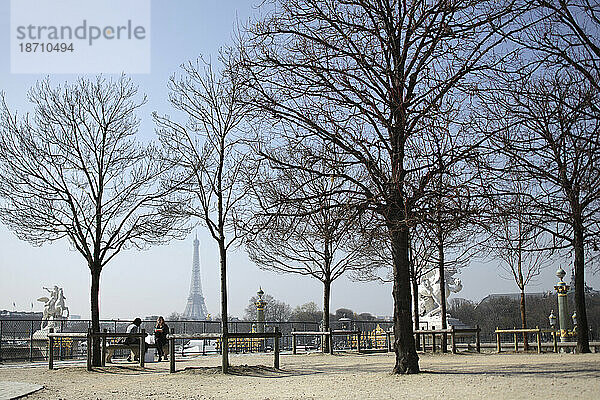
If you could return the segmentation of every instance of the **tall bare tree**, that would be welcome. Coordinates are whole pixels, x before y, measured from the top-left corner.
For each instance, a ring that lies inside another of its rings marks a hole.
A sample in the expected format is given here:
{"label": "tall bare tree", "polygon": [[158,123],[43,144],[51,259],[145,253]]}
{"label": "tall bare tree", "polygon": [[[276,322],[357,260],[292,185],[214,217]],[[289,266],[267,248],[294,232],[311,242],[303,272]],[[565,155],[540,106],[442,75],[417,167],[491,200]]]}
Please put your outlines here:
{"label": "tall bare tree", "polygon": [[576,310],[578,318],[577,352],[589,352],[589,342],[584,288],[585,256],[598,236],[598,220],[600,208],[600,176],[597,166],[600,161],[600,121],[593,105],[598,103],[600,92],[579,75],[564,69],[553,69],[537,74],[524,71],[522,79],[503,82],[496,93],[491,90],[488,104],[492,112],[486,119],[490,122],[495,115],[498,134],[493,137],[494,149],[508,158],[496,156],[499,168],[516,174],[532,188],[524,194],[529,213],[540,222],[539,226],[554,238],[553,248],[570,250],[574,257]]}
{"label": "tall bare tree", "polygon": [[430,154],[432,121],[456,116],[456,111],[467,112],[460,105],[468,97],[461,88],[469,75],[496,64],[490,51],[504,38],[495,33],[511,18],[508,12],[519,12],[515,2],[467,1],[447,1],[353,0],[342,2],[334,0],[266,1],[272,6],[261,21],[249,27],[243,55],[251,81],[254,104],[274,120],[302,127],[305,135],[331,142],[353,167],[336,177],[354,184],[355,200],[365,209],[380,215],[388,230],[394,268],[394,325],[396,360],[395,373],[419,373],[418,358],[415,348],[411,317],[411,298],[408,247],[408,222],[413,219],[419,202],[430,193],[429,188],[441,170],[469,156],[480,141],[477,136],[452,125],[463,118],[448,120],[450,128],[438,133],[447,136],[453,145],[441,164],[433,163]]}
{"label": "tall bare tree", "polygon": [[[436,252],[429,255],[429,259],[420,261],[427,264],[436,263],[439,277],[440,308],[441,328],[447,330],[446,271],[456,272],[460,268],[466,266],[478,246],[475,226],[470,220],[475,211],[471,203],[473,202],[470,186],[475,186],[466,176],[474,176],[464,163],[458,163],[448,168],[439,168],[445,171],[438,175],[432,185],[434,193],[425,200],[421,214],[420,231],[423,236],[420,241],[430,243],[424,247],[436,247]],[[441,139],[435,141],[434,151],[439,163],[443,162],[443,155],[449,151],[446,146],[451,147],[452,143],[446,143]],[[447,352],[447,334],[442,334],[442,351]]]}
{"label": "tall bare tree", "polygon": [[[98,297],[102,270],[120,251],[131,247],[142,248],[152,244],[164,243],[185,233],[183,218],[174,213],[181,205],[165,198],[170,193],[158,184],[166,168],[160,161],[159,154],[155,147],[142,145],[135,140],[139,123],[136,112],[146,99],[137,97],[137,87],[124,77],[113,81],[98,77],[94,79],[80,79],[75,83],[52,87],[49,80],[41,81],[29,91],[28,97],[34,108],[33,112],[22,117],[10,112],[3,95],[0,111],[0,170],[3,178],[0,182],[0,217],[20,238],[37,246],[65,238],[85,259],[91,275],[91,287],[90,294],[92,329],[99,333],[99,302]],[[93,365],[101,365],[100,349],[96,341],[93,351]]]}
{"label": "tall bare tree", "polygon": [[[513,279],[520,291],[520,299],[519,304],[522,328],[527,329],[526,289],[540,273],[543,268],[551,264],[552,260],[553,244],[550,236],[541,228],[538,220],[530,212],[528,201],[535,189],[530,187],[517,176],[509,174],[507,178],[506,187],[496,180],[496,195],[491,197],[494,219],[486,226],[489,230],[489,238],[484,245],[491,250],[491,254],[500,258],[502,268],[508,275],[507,279]],[[528,349],[528,337],[524,334],[524,350]]]}
{"label": "tall bare tree", "polygon": [[[254,217],[251,221],[251,228],[245,243],[250,259],[264,269],[307,276],[319,280],[323,285],[323,329],[328,331],[330,324],[330,303],[332,283],[346,273],[369,266],[368,243],[359,243],[361,235],[357,233],[357,211],[348,205],[347,185],[344,180],[325,176],[338,170],[338,165],[329,164],[320,157],[312,157],[320,152],[331,154],[333,150],[325,146],[313,153],[301,144],[295,142],[293,146],[281,146],[270,150],[263,148],[260,154],[268,154],[267,159],[285,160],[285,166],[278,162],[264,162],[259,179],[250,183],[257,198]],[[304,166],[304,168],[287,168],[287,165]],[[317,170],[322,173],[314,174],[310,170]],[[327,352],[327,343],[323,343]]]}
{"label": "tall bare tree", "polygon": [[[167,158],[177,172],[172,176],[171,184],[189,201],[189,206],[181,212],[187,216],[198,219],[208,230],[218,245],[221,277],[221,317],[223,334],[228,334],[227,281],[227,252],[240,238],[235,221],[246,195],[243,183],[246,172],[245,153],[241,150],[247,107],[243,101],[243,78],[229,57],[224,53],[221,65],[216,71],[210,62],[200,60],[182,65],[182,76],[172,76],[169,82],[169,99],[172,106],[183,113],[188,123],[180,123],[167,116],[154,115],[160,140],[167,153]],[[223,349],[222,373],[228,373],[228,347],[225,339]]]}

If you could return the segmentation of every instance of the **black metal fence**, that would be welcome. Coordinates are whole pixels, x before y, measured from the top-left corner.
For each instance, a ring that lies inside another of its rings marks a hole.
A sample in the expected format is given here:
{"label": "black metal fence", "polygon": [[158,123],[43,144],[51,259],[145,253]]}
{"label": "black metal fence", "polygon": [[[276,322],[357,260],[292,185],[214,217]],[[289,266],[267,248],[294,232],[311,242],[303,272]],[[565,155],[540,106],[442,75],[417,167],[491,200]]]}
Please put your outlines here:
{"label": "black metal fence", "polygon": [[[47,340],[42,336],[34,335],[41,327],[41,320],[0,320],[0,362],[39,361],[45,360],[47,356]],[[330,324],[333,330],[356,329],[364,333],[361,339],[361,348],[379,348],[384,346],[385,337],[380,331],[392,329],[392,321],[354,321],[345,323],[334,321]],[[277,325],[282,333],[281,346],[282,351],[291,350],[292,346],[291,331],[315,331],[322,330],[318,322],[265,322],[265,329],[272,332]],[[56,359],[61,360],[86,357],[87,342],[69,338],[55,340],[53,351]],[[221,321],[167,321],[168,326],[178,333],[216,333],[221,331]],[[181,356],[216,353],[220,352],[220,342],[207,340],[192,342],[179,339],[176,344],[176,355]],[[239,353],[269,350],[273,348],[272,338],[261,342],[259,346],[250,339],[230,339],[230,351]],[[91,326],[91,320],[67,320],[55,322],[55,332],[86,332]],[[105,329],[109,332],[125,332],[130,320],[100,320],[101,331]],[[229,332],[251,333],[255,321],[231,321],[229,325]],[[307,350],[315,350],[321,348],[321,337],[300,337],[297,344]],[[356,347],[355,338],[337,337],[334,344],[336,349],[348,349]],[[151,334],[155,325],[155,321],[143,321],[141,327]],[[115,352],[115,356],[126,355],[126,351]]]}
{"label": "black metal fence", "polygon": [[[38,361],[47,360],[47,339],[33,334],[41,328],[41,320],[0,320],[0,363]],[[383,349],[386,345],[385,331],[390,331],[394,327],[391,321],[376,320],[372,321],[331,321],[331,330],[361,330],[360,349]],[[319,322],[265,322],[265,330],[272,332],[277,325],[282,335],[280,344],[282,351],[292,351],[292,331],[321,331]],[[200,341],[176,340],[176,356],[181,357],[203,354],[219,353],[221,345],[218,341],[205,339]],[[61,360],[86,357],[87,342],[69,338],[56,339],[53,351],[56,360]],[[177,333],[217,333],[221,331],[221,321],[167,321],[168,326]],[[230,339],[229,347],[231,352],[238,353],[270,351],[274,347],[273,339]],[[55,322],[57,332],[86,332],[91,326],[91,320],[66,320]],[[322,336],[297,337],[297,346],[303,351],[317,350],[321,348]],[[131,320],[100,320],[100,329],[109,332],[125,332]],[[357,349],[356,336],[334,336],[334,350]],[[229,325],[229,332],[250,333],[257,322],[250,321],[231,321]],[[481,331],[481,343],[495,343],[495,333]],[[155,321],[143,321],[141,328],[151,335],[155,325]],[[500,336],[503,343],[512,343],[515,339],[509,334]],[[457,337],[457,343],[472,342],[472,338]],[[127,356],[129,352],[117,350],[114,357]],[[543,333],[542,342],[552,341],[549,333]],[[529,343],[534,344],[535,339],[533,335],[528,335]],[[522,342],[522,336],[518,339]]]}

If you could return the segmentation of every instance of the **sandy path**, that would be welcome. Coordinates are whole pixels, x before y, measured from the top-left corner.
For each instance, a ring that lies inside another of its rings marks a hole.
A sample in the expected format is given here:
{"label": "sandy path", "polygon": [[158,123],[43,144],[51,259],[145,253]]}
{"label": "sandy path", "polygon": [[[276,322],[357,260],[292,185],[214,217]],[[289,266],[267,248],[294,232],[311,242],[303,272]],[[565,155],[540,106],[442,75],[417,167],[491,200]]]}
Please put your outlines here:
{"label": "sandy path", "polygon": [[[446,398],[451,399],[516,398],[569,398],[600,399],[600,354],[573,355],[569,354],[514,354],[420,355],[420,365],[424,373],[410,376],[395,376],[390,374],[394,359],[392,354],[358,355],[354,354],[328,355],[313,354],[309,355],[283,355],[281,360],[282,372],[277,372],[269,368],[239,368],[236,375],[224,376],[217,372],[220,359],[214,356],[198,358],[190,361],[177,363],[178,373],[168,374],[168,363],[152,364],[144,371],[132,364],[120,364],[88,373],[83,366],[60,366],[53,372],[42,367],[0,368],[0,380],[37,383],[45,386],[44,390],[27,398],[34,399],[228,399],[407,399]],[[233,355],[230,362],[234,365],[272,365],[272,357],[261,355]],[[184,367],[199,367],[190,370]]]}

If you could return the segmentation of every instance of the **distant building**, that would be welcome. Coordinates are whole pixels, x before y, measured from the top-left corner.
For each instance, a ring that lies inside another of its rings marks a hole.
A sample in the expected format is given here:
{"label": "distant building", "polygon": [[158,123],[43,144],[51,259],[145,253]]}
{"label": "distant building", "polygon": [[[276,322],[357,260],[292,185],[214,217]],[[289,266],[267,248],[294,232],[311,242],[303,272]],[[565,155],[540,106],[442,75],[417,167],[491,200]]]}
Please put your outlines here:
{"label": "distant building", "polygon": [[[520,300],[520,292],[515,293],[491,294],[482,299],[479,304],[484,303],[488,301],[495,300],[501,298],[505,298],[518,301]],[[554,290],[550,290],[546,292],[528,293],[526,291],[525,295],[526,299],[545,298],[556,295]],[[569,285],[569,293],[574,293],[575,289],[575,273],[573,268],[571,271],[571,279]],[[594,289],[586,284],[585,283],[584,292],[586,294],[590,294],[595,295],[600,294],[600,291]],[[457,298],[452,300],[458,300]]]}
{"label": "distant building", "polygon": [[[521,293],[517,292],[518,293],[509,293],[495,294],[491,294],[482,299],[479,303],[480,304],[494,300],[501,299],[501,298],[514,300],[519,301]],[[546,298],[552,295],[551,291],[546,292],[525,293],[525,299]]]}
{"label": "distant building", "polygon": [[18,311],[0,310],[0,319],[9,320],[42,320],[43,312],[32,312]]}

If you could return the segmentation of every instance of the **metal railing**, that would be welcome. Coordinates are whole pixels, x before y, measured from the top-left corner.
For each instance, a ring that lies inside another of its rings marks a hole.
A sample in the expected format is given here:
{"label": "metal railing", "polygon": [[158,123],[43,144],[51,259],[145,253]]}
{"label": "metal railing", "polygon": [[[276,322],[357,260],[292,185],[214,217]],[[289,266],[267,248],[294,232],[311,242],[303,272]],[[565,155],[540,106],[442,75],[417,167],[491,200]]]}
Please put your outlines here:
{"label": "metal railing", "polygon": [[[47,338],[36,338],[33,334],[41,328],[41,320],[0,320],[0,362],[37,361],[46,360]],[[333,341],[333,348],[337,350],[347,350],[359,348],[365,350],[382,350],[388,346],[389,340],[384,333],[394,329],[391,321],[373,320],[375,321],[331,321],[331,329],[335,331],[360,331],[360,339],[352,335],[337,335]],[[293,345],[292,331],[305,332],[314,332],[323,330],[318,322],[266,322],[265,324],[265,332],[274,332],[276,326],[281,334],[281,351],[292,351]],[[207,340],[197,341],[181,338],[174,341],[177,357],[183,357],[202,354],[220,354],[219,342]],[[177,334],[204,334],[221,332],[221,321],[198,321],[187,320],[166,322]],[[57,338],[53,342],[55,359],[60,360],[86,357],[87,352],[86,343],[67,337]],[[274,346],[272,339],[266,340],[263,346],[255,346],[251,340],[243,338],[230,339],[230,352],[237,353],[270,351]],[[56,322],[55,332],[86,333],[91,326],[91,320],[66,320]],[[309,351],[317,351],[323,347],[322,341],[328,335],[296,336],[296,346]],[[115,333],[125,332],[132,320],[100,320],[100,330]],[[230,321],[229,333],[250,333],[257,321]],[[495,332],[487,333],[481,332],[481,342],[496,343]],[[140,329],[144,329],[148,332],[153,332],[155,321],[143,321]],[[552,340],[551,335],[542,330],[542,341]],[[457,344],[461,349],[465,338],[457,335]],[[116,350],[115,357],[123,356],[128,353],[123,350]],[[430,344],[427,340],[422,336],[424,345]],[[535,345],[537,341],[532,337],[531,343]],[[501,336],[503,342],[507,339]]]}
{"label": "metal railing", "polygon": [[[47,360],[47,337],[33,336],[41,327],[41,320],[0,320],[0,363],[27,362]],[[386,336],[393,328],[393,323],[389,321],[376,320],[374,321],[332,321],[330,328],[335,331],[361,331],[359,340],[356,335],[336,335],[332,342],[334,350],[360,349],[365,350],[383,350],[390,341]],[[318,322],[267,322],[265,324],[265,332],[274,332],[276,326],[281,334],[281,351],[292,351],[294,342],[292,332],[321,332],[322,328]],[[182,357],[204,354],[220,354],[219,340],[198,340],[178,338],[173,343],[177,356]],[[79,359],[87,357],[87,343],[67,336],[53,339],[53,353],[55,360]],[[205,334],[221,332],[221,321],[195,321],[166,321],[177,334]],[[233,338],[229,338],[229,351],[233,353],[241,353],[271,351],[275,346],[272,338],[265,339],[259,347],[250,338]],[[514,333],[487,332],[481,331],[481,347],[488,349],[497,348],[497,340],[501,340],[501,346],[514,347]],[[55,331],[65,333],[86,333],[91,326],[91,320],[67,320],[55,322]],[[322,341],[328,335],[295,335],[297,348],[307,351],[317,351],[322,348]],[[100,320],[100,332],[105,330],[109,333],[123,333],[132,320]],[[250,333],[257,321],[230,321],[229,325],[229,333]],[[458,348],[476,349],[473,339],[456,334],[456,344]],[[546,329],[541,329],[542,347],[547,348],[553,341],[552,333]],[[520,341],[522,346],[522,334],[528,335],[528,342],[535,348],[538,342],[536,332],[521,333]],[[433,347],[431,334],[422,335],[417,341],[428,348]],[[154,331],[155,321],[143,321],[140,328],[150,333]],[[115,350],[115,357],[125,356],[129,353],[125,350]]]}
{"label": "metal railing", "polygon": [[[0,320],[0,363],[43,361],[47,360],[47,336],[34,337],[34,333],[41,329],[41,320]],[[67,337],[57,337],[53,342],[53,353],[56,360],[63,360],[81,358],[85,358],[87,353],[87,342]],[[277,326],[282,334],[281,342],[282,350],[291,350],[292,346],[291,330],[315,330],[319,328],[319,324],[315,322],[265,322],[265,330],[272,333]],[[180,334],[215,333],[221,333],[221,321],[195,321],[187,320],[185,321],[167,321],[168,325]],[[179,339],[174,342],[178,356],[219,353],[218,343],[212,343],[212,346],[193,346],[189,339]],[[55,332],[70,333],[86,333],[91,326],[91,320],[67,320],[55,322]],[[110,333],[124,332],[132,320],[100,320],[100,332],[105,330]],[[228,324],[230,333],[251,333],[254,321],[233,321]],[[249,347],[243,338],[239,338],[230,343],[230,352],[247,352],[264,351],[264,348]],[[154,329],[155,321],[142,321],[141,328],[151,333]],[[127,351],[119,350],[115,352],[115,357],[126,355]],[[267,349],[273,349],[274,343],[267,342]],[[309,346],[315,346],[319,343],[311,343],[307,340],[305,344]]]}

